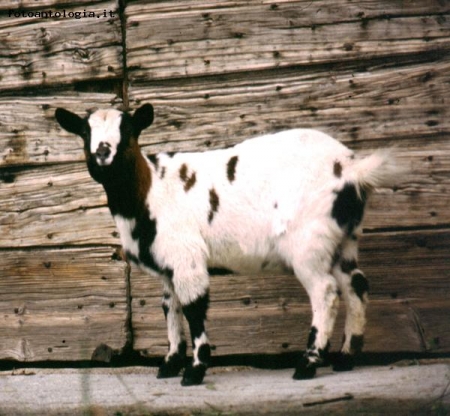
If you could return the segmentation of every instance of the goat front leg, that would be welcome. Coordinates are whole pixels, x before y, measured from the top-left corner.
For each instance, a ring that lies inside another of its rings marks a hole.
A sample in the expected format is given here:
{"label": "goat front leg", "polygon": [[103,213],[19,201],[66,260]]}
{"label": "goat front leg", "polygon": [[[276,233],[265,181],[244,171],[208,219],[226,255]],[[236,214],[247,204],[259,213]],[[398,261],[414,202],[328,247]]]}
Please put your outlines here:
{"label": "goat front leg", "polygon": [[186,366],[181,385],[185,386],[196,385],[201,384],[205,375],[210,360],[211,350],[205,327],[205,322],[207,318],[207,312],[209,305],[209,277],[205,269],[203,272],[198,274],[188,276],[185,274],[175,274],[173,280],[175,291],[179,298],[182,306],[182,311],[188,322],[192,341],[193,357],[192,363]]}
{"label": "goat front leg", "polygon": [[183,376],[182,383],[183,386],[196,385],[201,384],[204,377],[210,361],[211,351],[209,341],[207,335],[206,335],[205,324],[209,302],[209,293],[207,292],[200,296],[193,302],[187,305],[183,306],[183,312],[188,322],[192,339],[193,357],[192,364],[188,365]]}
{"label": "goat front leg", "polygon": [[164,293],[162,301],[162,307],[165,315],[168,331],[169,351],[159,369],[157,378],[163,378],[176,377],[185,366],[186,362],[186,352],[187,346],[183,326],[183,317],[181,304],[173,289],[172,283],[164,283]]}

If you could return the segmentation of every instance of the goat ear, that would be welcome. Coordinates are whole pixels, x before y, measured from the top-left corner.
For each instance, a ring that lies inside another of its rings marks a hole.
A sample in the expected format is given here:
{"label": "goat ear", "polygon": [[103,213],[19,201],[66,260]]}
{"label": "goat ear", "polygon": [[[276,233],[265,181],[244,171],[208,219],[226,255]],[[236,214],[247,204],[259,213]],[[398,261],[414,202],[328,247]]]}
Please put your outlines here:
{"label": "goat ear", "polygon": [[73,133],[83,137],[84,131],[84,126],[85,120],[73,113],[65,109],[61,108],[57,108],[55,112],[55,117],[58,122],[63,129],[71,133]]}
{"label": "goat ear", "polygon": [[145,129],[151,125],[154,119],[154,115],[153,106],[150,104],[144,104],[136,110],[132,118],[133,132],[136,138],[140,135],[141,131]]}

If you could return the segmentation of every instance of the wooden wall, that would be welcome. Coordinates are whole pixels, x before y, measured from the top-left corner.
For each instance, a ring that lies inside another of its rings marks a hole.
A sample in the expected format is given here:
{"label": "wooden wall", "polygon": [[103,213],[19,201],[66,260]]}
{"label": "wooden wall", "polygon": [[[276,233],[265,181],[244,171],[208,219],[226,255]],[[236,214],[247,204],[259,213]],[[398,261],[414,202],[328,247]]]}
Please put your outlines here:
{"label": "wooden wall", "polygon": [[[85,168],[81,141],[61,133],[54,120],[54,109],[60,105],[82,113],[85,108],[111,106],[123,102],[115,90],[119,90],[124,76],[121,21],[119,15],[115,18],[43,19],[9,16],[9,9],[17,10],[17,1],[0,2],[0,42],[2,49],[0,66],[0,251],[0,359],[15,359],[19,361],[109,359],[112,353],[122,351],[130,338],[129,317],[129,267],[117,258],[118,238],[106,207],[102,188],[92,181]],[[81,2],[70,7],[57,0],[46,0],[37,7],[34,1],[22,1],[27,12],[47,11],[62,12],[119,10],[115,1]]]}
{"label": "wooden wall", "polygon": [[[0,245],[0,323],[0,357],[25,361],[86,359],[120,352],[131,341],[133,348],[148,356],[163,355],[167,349],[164,320],[160,306],[161,284],[127,265],[118,256],[118,237],[106,206],[102,188],[90,179],[83,162],[82,142],[58,128],[53,117],[55,107],[63,106],[82,114],[86,108],[126,105],[133,109],[143,102],[152,102],[156,112],[155,124],[140,137],[145,152],[195,150],[225,147],[254,135],[295,127],[311,127],[321,129],[362,153],[394,144],[396,153],[411,169],[402,186],[375,194],[370,203],[361,244],[360,263],[370,280],[371,291],[366,342],[366,352],[450,352],[450,105],[450,2],[441,0],[419,1],[366,0],[362,1],[161,0],[156,2],[72,1],[45,0],[38,10],[33,1],[21,1],[25,10],[82,11],[114,11],[114,18],[40,19],[7,16],[16,2],[9,0],[0,4],[0,43],[4,46],[0,63]],[[308,299],[296,279],[287,277],[212,276],[212,302],[208,328],[216,355],[290,352],[304,349],[311,317]],[[341,315],[332,346],[339,348],[343,324]]]}

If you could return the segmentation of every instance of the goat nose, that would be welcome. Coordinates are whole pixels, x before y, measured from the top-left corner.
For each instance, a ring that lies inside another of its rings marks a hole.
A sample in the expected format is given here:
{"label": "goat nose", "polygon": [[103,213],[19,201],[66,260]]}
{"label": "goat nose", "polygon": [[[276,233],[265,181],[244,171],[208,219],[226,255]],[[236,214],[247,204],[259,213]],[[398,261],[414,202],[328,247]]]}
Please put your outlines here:
{"label": "goat nose", "polygon": [[111,152],[108,146],[104,145],[105,144],[100,144],[98,148],[97,147],[96,155],[101,161],[105,161],[107,159]]}

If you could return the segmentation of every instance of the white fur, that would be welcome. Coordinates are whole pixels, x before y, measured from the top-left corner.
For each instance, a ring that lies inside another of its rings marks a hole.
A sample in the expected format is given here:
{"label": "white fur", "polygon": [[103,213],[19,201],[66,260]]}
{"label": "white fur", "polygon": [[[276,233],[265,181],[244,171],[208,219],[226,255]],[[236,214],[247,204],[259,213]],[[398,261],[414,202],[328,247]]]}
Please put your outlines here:
{"label": "white fur", "polygon": [[[272,272],[292,268],[295,254],[297,263],[302,261],[299,257],[307,246],[309,252],[318,246],[320,250],[330,242],[332,247],[341,235],[341,231],[330,214],[335,192],[342,188],[354,162],[350,159],[352,152],[329,136],[313,130],[293,130],[246,141],[232,148],[201,153],[181,153],[171,157],[160,154],[159,171],[164,167],[165,174],[162,180],[154,170],[152,186],[147,201],[153,216],[158,220],[158,234],[154,249],[157,259],[160,263],[191,270],[186,265],[194,264],[223,267],[242,273],[261,272],[261,263],[267,260],[271,263],[263,271]],[[182,164],[187,164],[190,172],[196,172],[197,182],[188,192],[184,191],[179,171]],[[210,225],[208,221],[209,189],[214,189],[220,199],[218,209]],[[239,157],[236,168],[235,180],[230,183],[226,173],[227,162],[235,155]],[[342,178],[336,178],[333,174],[333,162],[338,159],[343,167]]]}
{"label": "white fur", "polygon": [[91,131],[91,136],[90,151],[94,155],[102,142],[109,147],[111,152],[108,158],[103,161],[97,158],[97,164],[106,166],[111,164],[117,152],[117,148],[120,142],[120,125],[122,116],[122,112],[112,109],[107,110],[98,110],[91,115],[88,119],[88,121]]}

